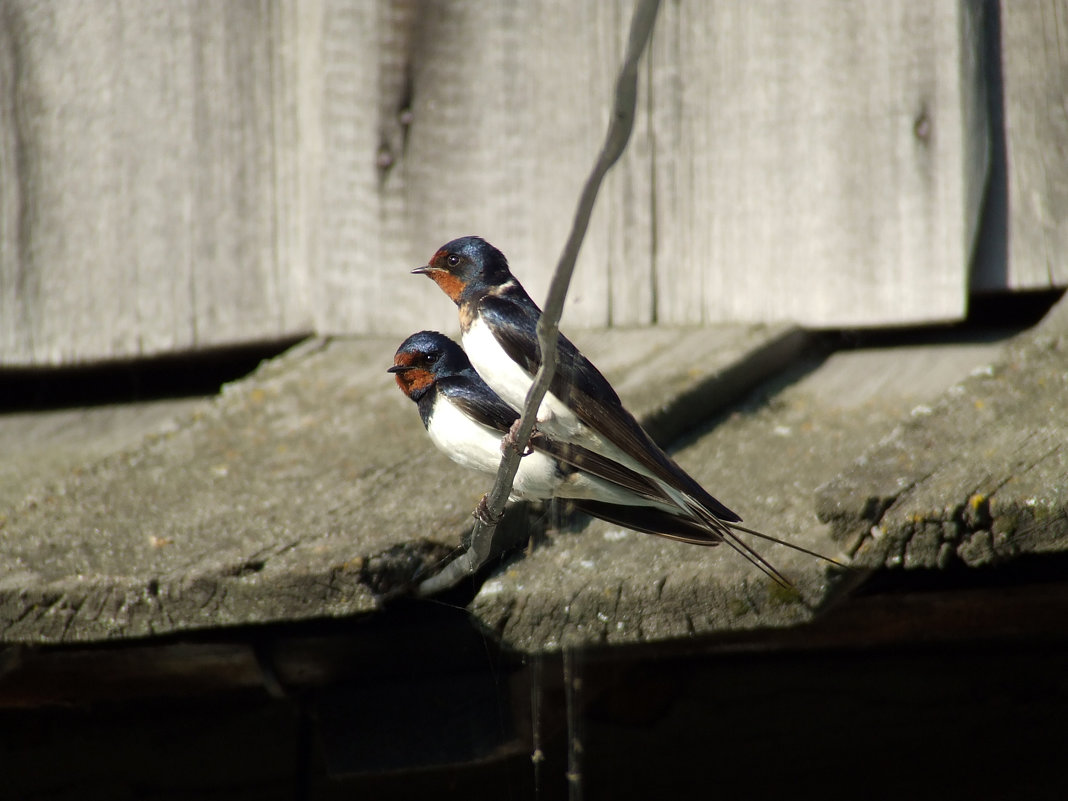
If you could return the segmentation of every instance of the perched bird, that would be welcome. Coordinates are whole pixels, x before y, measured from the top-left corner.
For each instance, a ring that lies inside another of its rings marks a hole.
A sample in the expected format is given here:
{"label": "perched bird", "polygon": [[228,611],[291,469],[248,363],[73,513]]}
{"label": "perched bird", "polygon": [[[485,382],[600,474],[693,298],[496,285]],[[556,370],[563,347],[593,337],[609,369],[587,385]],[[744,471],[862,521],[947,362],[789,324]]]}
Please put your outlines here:
{"label": "perched bird", "polygon": [[[726,542],[775,580],[785,582],[780,573],[733,532],[737,529],[825,559],[820,555],[740,525],[741,517],[716,499],[667,455],[623,406],[616,392],[595,366],[563,335],[558,335],[558,362],[551,384],[536,416],[537,430],[557,443],[566,443],[598,455],[648,480],[674,508],[675,516],[704,531],[707,539]],[[505,255],[480,237],[469,236],[454,240],[441,247],[426,264],[411,271],[431,278],[458,305],[463,346],[472,365],[488,386],[514,411],[521,410],[542,360],[536,330],[541,311],[511,273]]]}
{"label": "perched bird", "polygon": [[[471,365],[466,354],[455,342],[438,332],[422,331],[407,338],[400,346],[388,371],[394,374],[400,390],[417,404],[424,425],[434,444],[457,463],[489,473],[496,473],[501,459],[501,441],[520,416],[485,383]],[[537,430],[530,439],[529,453],[521,459],[512,490],[512,499],[568,499],[583,512],[636,530],[703,545],[717,545],[722,538],[685,516],[656,482],[609,459],[574,444],[557,441]]]}
{"label": "perched bird", "polygon": [[[466,237],[451,241],[436,252],[428,264],[412,271],[432,278],[458,306],[463,345],[472,364],[484,381],[513,409],[521,410],[542,358],[535,328],[542,312],[511,273],[504,254],[479,237]],[[564,335],[558,337],[558,363],[550,388],[537,413],[537,428],[558,440],[576,443],[657,480],[687,508],[703,509],[720,522],[739,522],[740,517],[706,492],[657,445],[622,404],[610,384]]]}

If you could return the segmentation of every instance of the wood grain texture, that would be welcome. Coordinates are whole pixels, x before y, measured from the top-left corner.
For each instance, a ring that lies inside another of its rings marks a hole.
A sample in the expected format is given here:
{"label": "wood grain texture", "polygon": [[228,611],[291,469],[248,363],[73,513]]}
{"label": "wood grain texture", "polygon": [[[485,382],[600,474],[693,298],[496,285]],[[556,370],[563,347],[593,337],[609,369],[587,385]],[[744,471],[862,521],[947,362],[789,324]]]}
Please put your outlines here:
{"label": "wood grain texture", "polygon": [[279,176],[293,175],[283,162],[294,154],[292,134],[275,137],[276,111],[287,95],[273,79],[280,74],[279,20],[271,3],[121,3],[100,1],[82,4],[5,3],[0,14],[0,170],[0,314],[0,364],[57,364],[178,351],[277,337],[307,329],[311,323],[301,284],[290,271],[286,219],[277,206]]}
{"label": "wood grain texture", "polygon": [[1038,326],[1012,340],[991,364],[975,370],[934,404],[921,406],[816,493],[820,519],[832,523],[856,566],[900,568],[945,568],[955,562],[977,567],[1007,562],[1021,554],[1055,552],[1068,544],[1068,492],[1063,477],[1068,474],[1068,403],[1068,374],[1063,370],[1068,352],[1068,302],[1063,298]]}
{"label": "wood grain texture", "polygon": [[[425,263],[437,247],[456,236],[479,233],[504,250],[534,296],[542,298],[566,235],[579,190],[607,124],[607,101],[622,48],[626,16],[613,4],[583,4],[565,7],[549,2],[518,4],[395,1],[371,6],[346,0],[329,0],[322,30],[324,150],[324,254],[316,284],[319,288],[318,323],[320,331],[409,331],[422,327],[456,329],[456,311],[430,282],[406,275],[411,268]],[[607,252],[611,214],[602,196],[569,298],[567,318],[588,325],[609,322]]]}
{"label": "wood grain texture", "polygon": [[1000,6],[1008,196],[1008,265],[1005,285],[1009,288],[1039,288],[1068,286],[1068,3],[1063,0],[1043,0],[1026,3],[1001,2]]}
{"label": "wood grain texture", "polygon": [[687,320],[790,318],[809,325],[862,326],[957,318],[964,312],[966,274],[986,169],[986,137],[981,122],[984,106],[976,100],[978,34],[972,21],[976,11],[966,3],[792,3],[772,1],[749,3],[667,4],[659,25],[653,90],[658,140],[656,156],[658,319]]}
{"label": "wood grain texture", "polygon": [[[323,334],[457,329],[455,310],[430,282],[407,275],[447,239],[476,232],[502,248],[534,298],[543,299],[582,184],[606,129],[609,103],[629,21],[630,3],[608,3],[310,0],[125,4],[111,0],[56,6],[9,0],[0,14],[0,364],[49,364],[131,357],[288,336],[313,328]],[[665,3],[642,71],[641,108],[630,147],[602,188],[562,320],[564,328],[791,319],[814,326],[885,325],[958,318],[964,312],[967,267],[986,167],[985,109],[978,77],[978,0],[839,4],[719,1]]]}
{"label": "wood grain texture", "polygon": [[[110,414],[39,415],[0,427],[0,476],[11,480],[0,497],[0,642],[64,642],[134,637],[233,624],[353,615],[381,608],[380,594],[424,576],[452,553],[471,524],[471,513],[491,477],[456,465],[430,444],[416,411],[385,370],[399,341],[393,337],[309,340],[228,387],[217,399],[185,409],[169,426],[149,419],[150,410],[125,407]],[[580,346],[601,364],[637,416],[652,419],[660,433],[688,429],[751,388],[763,376],[745,369],[755,356],[764,375],[781,368],[793,353],[780,347],[775,363],[761,354],[795,338],[785,327],[718,327],[630,332],[614,329],[580,340]],[[82,455],[53,453],[59,426]],[[43,464],[29,471],[18,470],[26,454],[40,453]],[[547,523],[540,511],[522,523],[525,535]]]}
{"label": "wood grain texture", "polygon": [[[577,268],[564,327],[791,319],[818,326],[895,324],[958,318],[964,314],[969,263],[987,167],[986,109],[980,72],[980,8],[973,2],[944,1],[932,4],[792,4],[676,3],[664,5],[647,62],[638,125],[630,149],[606,182]],[[411,122],[401,149],[392,148],[372,206],[338,206],[350,224],[375,213],[383,246],[368,246],[330,267],[332,308],[319,307],[321,329],[409,331],[416,326],[456,327],[452,310],[432,286],[404,287],[403,268],[423,262],[434,248],[453,236],[478,232],[502,248],[535,300],[543,297],[581,181],[604,130],[607,105],[628,17],[623,5],[587,4],[566,8],[546,0],[509,9],[499,4],[392,4],[403,11],[405,34],[397,37],[381,26],[377,46],[383,52],[409,47],[404,93],[380,81],[380,89],[410,98]],[[336,123],[365,113],[333,102],[337,95],[327,92],[325,102]],[[347,43],[324,51],[352,59],[351,36],[327,27],[325,35]],[[354,168],[360,187],[373,184],[372,162],[365,152]],[[402,106],[377,101],[380,116]],[[340,172],[331,180],[353,183]]]}

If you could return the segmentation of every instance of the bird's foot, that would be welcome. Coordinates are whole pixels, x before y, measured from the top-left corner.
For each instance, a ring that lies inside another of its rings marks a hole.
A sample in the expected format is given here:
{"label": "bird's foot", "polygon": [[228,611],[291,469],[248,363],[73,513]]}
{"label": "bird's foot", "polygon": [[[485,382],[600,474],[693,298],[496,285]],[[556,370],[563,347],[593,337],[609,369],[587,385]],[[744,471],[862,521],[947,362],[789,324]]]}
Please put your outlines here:
{"label": "bird's foot", "polygon": [[489,508],[488,499],[488,495],[484,494],[477,504],[473,516],[485,525],[497,525],[503,516],[503,514],[493,514]]}
{"label": "bird's foot", "polygon": [[[518,417],[513,423],[510,428],[501,441],[501,448],[502,454],[507,454],[510,449],[518,449],[518,437],[521,421]],[[533,449],[528,441],[521,452],[520,456],[526,456],[531,454]],[[532,430],[531,435],[537,430],[536,426]]]}

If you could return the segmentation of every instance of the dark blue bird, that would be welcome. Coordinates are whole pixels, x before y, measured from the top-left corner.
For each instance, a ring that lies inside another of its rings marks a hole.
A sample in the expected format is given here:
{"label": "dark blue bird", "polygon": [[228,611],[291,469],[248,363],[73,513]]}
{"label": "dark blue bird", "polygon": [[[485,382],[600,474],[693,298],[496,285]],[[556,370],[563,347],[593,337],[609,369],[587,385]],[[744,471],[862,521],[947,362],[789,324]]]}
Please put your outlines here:
{"label": "dark blue bird", "polygon": [[[388,371],[395,374],[400,389],[417,404],[425,428],[438,448],[459,464],[489,473],[496,473],[501,459],[501,442],[519,416],[492,391],[476,373],[463,350],[454,341],[437,332],[423,331],[409,337],[400,346]],[[637,530],[704,545],[717,545],[721,538],[712,535],[702,526],[680,515],[676,506],[654,481],[595,453],[569,443],[558,442],[541,432],[534,432],[529,445],[530,452],[522,458],[512,489],[512,499],[566,498],[585,513]]]}
{"label": "dark blue bird", "polygon": [[[612,462],[656,488],[659,499],[671,506],[673,517],[703,531],[706,543],[725,541],[778,582],[787,583],[773,567],[735,534],[735,529],[777,542],[782,541],[739,525],[742,518],[711,495],[662,450],[623,405],[604,375],[561,333],[558,340],[558,363],[549,390],[537,412],[537,431],[555,443],[573,446]],[[441,247],[426,264],[411,271],[429,277],[458,305],[464,351],[480,377],[515,414],[522,409],[529,389],[542,362],[536,329],[542,311],[513,276],[503,253],[481,238],[470,236],[454,240]],[[781,543],[821,558],[827,558],[788,543]]]}

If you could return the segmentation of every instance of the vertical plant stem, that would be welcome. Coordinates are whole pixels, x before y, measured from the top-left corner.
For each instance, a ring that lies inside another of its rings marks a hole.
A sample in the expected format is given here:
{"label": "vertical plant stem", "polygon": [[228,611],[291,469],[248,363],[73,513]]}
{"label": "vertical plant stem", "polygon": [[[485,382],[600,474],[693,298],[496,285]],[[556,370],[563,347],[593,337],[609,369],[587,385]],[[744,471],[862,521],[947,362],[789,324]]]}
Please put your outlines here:
{"label": "vertical plant stem", "polygon": [[526,398],[515,443],[504,454],[492,489],[486,500],[489,514],[478,518],[467,550],[435,576],[419,584],[419,593],[425,595],[450,587],[462,578],[478,570],[492,555],[493,536],[511,490],[524,448],[532,433],[537,411],[551,383],[556,368],[559,322],[577,259],[603,178],[624,151],[633,129],[637,102],[638,63],[651,36],[660,0],[637,0],[631,23],[626,54],[616,82],[613,107],[605,140],[582,190],[568,239],[555,269],[537,329],[541,358],[541,364]]}

